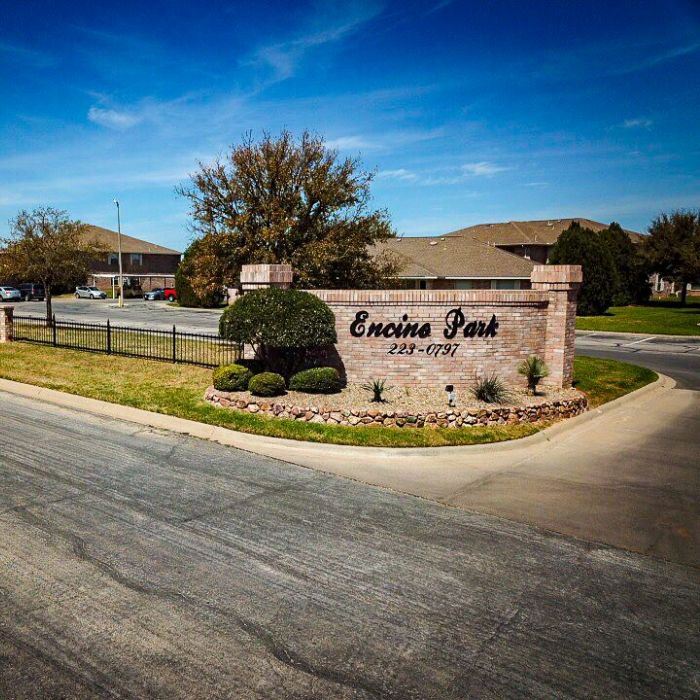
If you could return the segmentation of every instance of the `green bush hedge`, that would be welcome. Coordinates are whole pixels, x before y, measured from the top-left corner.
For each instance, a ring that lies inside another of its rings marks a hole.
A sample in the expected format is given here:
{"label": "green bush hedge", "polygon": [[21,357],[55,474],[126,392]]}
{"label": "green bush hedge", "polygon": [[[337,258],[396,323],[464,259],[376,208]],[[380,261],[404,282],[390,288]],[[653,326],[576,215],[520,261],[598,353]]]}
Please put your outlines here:
{"label": "green bush hedge", "polygon": [[320,367],[301,371],[292,376],[289,383],[290,390],[308,393],[323,394],[334,393],[340,390],[341,381],[338,371],[332,367]]}
{"label": "green bush hedge", "polygon": [[274,288],[267,288],[247,292],[223,312],[219,324],[220,335],[228,340],[252,345],[258,358],[264,363],[265,369],[278,371],[287,377],[306,363],[307,351],[330,345],[337,341],[334,314],[325,302],[307,292]]}
{"label": "green bush hedge", "polygon": [[252,377],[248,385],[249,390],[254,396],[269,397],[282,395],[285,391],[286,387],[284,378],[279,374],[271,372],[263,372]]}
{"label": "green bush hedge", "polygon": [[213,373],[213,384],[216,389],[222,391],[244,391],[248,388],[249,382],[254,374],[247,368],[238,364],[230,364],[228,365],[223,365],[215,369]]}

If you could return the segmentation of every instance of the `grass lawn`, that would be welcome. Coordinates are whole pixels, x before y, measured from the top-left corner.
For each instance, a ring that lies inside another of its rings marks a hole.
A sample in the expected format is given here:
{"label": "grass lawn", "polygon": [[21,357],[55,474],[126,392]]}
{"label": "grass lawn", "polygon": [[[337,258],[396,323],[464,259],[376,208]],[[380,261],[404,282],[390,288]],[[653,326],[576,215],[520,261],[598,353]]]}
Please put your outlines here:
{"label": "grass lawn", "polygon": [[689,297],[687,305],[683,307],[675,300],[653,300],[642,306],[611,307],[606,314],[599,316],[577,316],[576,329],[583,330],[642,333],[652,335],[700,335],[700,298]]}
{"label": "grass lawn", "polygon": [[[483,428],[455,429],[433,429],[331,426],[278,419],[213,407],[203,400],[203,393],[211,381],[211,370],[198,367],[76,351],[18,342],[0,345],[0,377],[233,429],[249,433],[326,443],[374,446],[411,447],[475,444],[515,439],[538,432],[545,426],[531,424]],[[582,357],[576,359],[576,385],[588,394],[591,405],[596,406],[643,386],[656,378],[655,372],[619,362]]]}

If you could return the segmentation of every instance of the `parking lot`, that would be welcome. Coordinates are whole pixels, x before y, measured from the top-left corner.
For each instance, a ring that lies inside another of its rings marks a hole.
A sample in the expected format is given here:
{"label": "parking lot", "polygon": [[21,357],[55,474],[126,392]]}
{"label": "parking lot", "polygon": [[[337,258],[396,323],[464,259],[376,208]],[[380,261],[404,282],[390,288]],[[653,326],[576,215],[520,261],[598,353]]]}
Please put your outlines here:
{"label": "parking lot", "polygon": [[[172,305],[165,301],[150,302],[139,299],[126,299],[124,307],[120,309],[114,299],[97,300],[61,298],[53,300],[53,309],[56,317],[62,320],[71,320],[100,323],[104,323],[109,319],[110,323],[139,327],[171,329],[174,324],[181,331],[206,332],[218,333],[218,321],[222,309],[187,309]],[[43,315],[45,307],[42,302],[15,302],[16,314]]]}

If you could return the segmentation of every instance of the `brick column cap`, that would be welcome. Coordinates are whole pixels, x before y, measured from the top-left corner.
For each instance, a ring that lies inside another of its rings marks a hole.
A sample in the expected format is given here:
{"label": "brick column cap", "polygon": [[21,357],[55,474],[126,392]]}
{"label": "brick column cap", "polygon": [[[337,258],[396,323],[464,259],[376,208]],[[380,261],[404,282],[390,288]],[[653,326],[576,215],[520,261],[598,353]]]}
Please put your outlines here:
{"label": "brick column cap", "polygon": [[581,265],[536,265],[531,274],[531,282],[534,284],[566,284],[581,283],[584,279]]}
{"label": "brick column cap", "polygon": [[242,285],[261,286],[287,286],[291,285],[293,278],[293,270],[291,265],[287,264],[258,264],[254,265],[242,265],[240,275],[240,281]]}

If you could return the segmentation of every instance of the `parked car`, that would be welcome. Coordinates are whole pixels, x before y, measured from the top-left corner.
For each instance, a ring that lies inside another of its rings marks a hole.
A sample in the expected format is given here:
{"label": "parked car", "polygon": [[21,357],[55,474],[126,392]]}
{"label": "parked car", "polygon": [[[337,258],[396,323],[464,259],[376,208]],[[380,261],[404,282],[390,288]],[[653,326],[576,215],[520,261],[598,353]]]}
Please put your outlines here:
{"label": "parked car", "polygon": [[173,288],[157,288],[144,294],[144,299],[149,301],[158,300],[166,300],[173,303],[177,298],[176,290]]}
{"label": "parked car", "polygon": [[13,287],[7,286],[2,286],[0,289],[0,301],[22,301],[22,296],[19,290]]}
{"label": "parked car", "polygon": [[103,291],[96,287],[78,286],[75,290],[75,298],[78,299],[82,298],[93,299],[107,299],[107,294]]}
{"label": "parked car", "polygon": [[42,284],[27,283],[19,284],[17,288],[20,292],[23,300],[28,301],[36,300],[39,301],[44,301],[45,297],[45,290]]}

